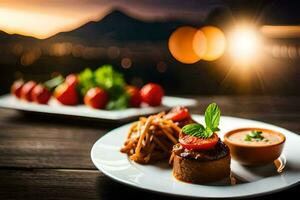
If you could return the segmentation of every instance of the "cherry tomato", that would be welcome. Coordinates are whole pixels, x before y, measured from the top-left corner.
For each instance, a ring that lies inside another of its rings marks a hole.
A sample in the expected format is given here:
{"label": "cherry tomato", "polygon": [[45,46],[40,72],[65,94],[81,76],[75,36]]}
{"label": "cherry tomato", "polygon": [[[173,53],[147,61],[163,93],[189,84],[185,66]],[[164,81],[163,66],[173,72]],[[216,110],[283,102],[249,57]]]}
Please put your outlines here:
{"label": "cherry tomato", "polygon": [[65,81],[69,86],[76,87],[76,86],[78,82],[78,80],[76,74],[70,74],[66,77]]}
{"label": "cherry tomato", "polygon": [[44,86],[40,84],[39,84],[37,85],[33,88],[33,89],[31,93],[31,97],[34,102],[41,104],[47,104],[49,100],[51,97],[51,92]]}
{"label": "cherry tomato", "polygon": [[165,117],[166,119],[170,119],[175,122],[177,122],[185,119],[190,118],[190,114],[187,108],[179,106],[178,107],[174,107]]}
{"label": "cherry tomato", "polygon": [[18,98],[20,98],[21,94],[21,90],[24,84],[25,83],[21,80],[18,80],[14,82],[11,87],[11,93]]}
{"label": "cherry tomato", "polygon": [[60,85],[55,89],[54,94],[55,98],[61,103],[65,105],[74,105],[78,104],[79,101],[77,92],[75,87],[71,85],[68,85],[66,82]]}
{"label": "cherry tomato", "polygon": [[89,89],[84,97],[84,103],[88,106],[89,106],[93,108],[101,109],[105,108],[106,105],[108,101],[108,95],[106,91],[98,87],[93,88]]}
{"label": "cherry tomato", "polygon": [[37,85],[35,81],[28,81],[28,82],[24,84],[21,90],[20,94],[20,98],[27,101],[31,102],[32,100],[31,94],[34,87]]}
{"label": "cherry tomato", "polygon": [[219,139],[217,134],[215,133],[209,138],[201,138],[181,133],[179,139],[180,144],[185,148],[189,150],[207,150],[213,148],[217,143]]}
{"label": "cherry tomato", "polygon": [[141,97],[140,92],[138,88],[134,86],[128,85],[125,89],[128,94],[130,95],[130,99],[129,103],[131,107],[140,107],[141,101]]}
{"label": "cherry tomato", "polygon": [[142,99],[142,101],[146,103],[150,106],[159,106],[161,103],[163,95],[164,97],[164,92],[163,88],[159,85],[154,83],[149,83],[142,87],[142,88],[140,92]]}

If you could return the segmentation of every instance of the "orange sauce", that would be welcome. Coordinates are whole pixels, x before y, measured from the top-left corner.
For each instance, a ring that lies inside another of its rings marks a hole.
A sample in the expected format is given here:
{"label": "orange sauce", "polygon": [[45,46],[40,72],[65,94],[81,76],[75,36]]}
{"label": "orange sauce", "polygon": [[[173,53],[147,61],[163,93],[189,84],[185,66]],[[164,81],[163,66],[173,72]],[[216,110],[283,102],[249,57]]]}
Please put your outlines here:
{"label": "orange sauce", "polygon": [[247,145],[254,146],[265,146],[277,144],[283,141],[283,138],[279,135],[273,132],[263,131],[262,130],[261,138],[252,138],[250,141],[246,139],[247,135],[251,133],[252,130],[241,130],[243,131],[236,132],[230,135],[228,138],[232,143]]}

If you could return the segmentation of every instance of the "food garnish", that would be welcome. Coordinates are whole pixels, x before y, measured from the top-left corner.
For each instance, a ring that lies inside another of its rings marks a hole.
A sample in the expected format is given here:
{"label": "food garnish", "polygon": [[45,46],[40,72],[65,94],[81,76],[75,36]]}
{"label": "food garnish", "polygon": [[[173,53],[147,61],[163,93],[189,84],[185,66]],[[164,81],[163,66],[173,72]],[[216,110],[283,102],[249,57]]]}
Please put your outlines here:
{"label": "food garnish", "polygon": [[207,138],[201,138],[185,134],[180,134],[179,141],[181,145],[185,148],[189,150],[206,150],[214,148],[214,147],[217,143],[219,140],[219,138],[217,134],[215,132],[211,137]]}
{"label": "food garnish", "polygon": [[220,116],[221,112],[217,104],[215,103],[211,103],[207,108],[205,112],[205,119],[206,127],[205,127],[201,124],[195,124],[197,123],[187,125],[182,128],[182,132],[189,135],[201,138],[210,138],[213,134],[215,132],[221,130],[218,128],[219,124]]}
{"label": "food garnish", "polygon": [[263,140],[264,138],[262,135],[263,132],[258,130],[253,130],[248,134],[246,135],[244,140],[247,141],[252,141],[252,139],[257,140]]}
{"label": "food garnish", "polygon": [[214,132],[219,131],[218,125],[219,127],[220,113],[221,113],[219,108],[216,103],[211,103],[207,108],[205,112],[205,119],[206,127],[205,127],[201,124],[194,123],[190,124],[187,125],[183,127],[179,139],[180,144],[185,148],[191,150],[205,150],[213,148],[217,143],[219,139],[216,133]]}

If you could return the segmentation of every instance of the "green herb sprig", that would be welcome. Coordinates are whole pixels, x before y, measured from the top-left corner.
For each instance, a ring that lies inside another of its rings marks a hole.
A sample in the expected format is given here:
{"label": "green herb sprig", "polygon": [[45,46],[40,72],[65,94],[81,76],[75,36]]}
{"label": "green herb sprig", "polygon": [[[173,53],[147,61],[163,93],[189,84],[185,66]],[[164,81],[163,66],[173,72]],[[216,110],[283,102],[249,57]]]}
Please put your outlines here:
{"label": "green herb sprig", "polygon": [[252,139],[258,140],[262,140],[265,138],[260,134],[264,133],[262,131],[254,130],[253,130],[248,134],[246,135],[244,140],[247,141],[252,141]]}
{"label": "green herb sprig", "polygon": [[213,134],[215,132],[221,130],[218,128],[219,124],[221,112],[220,109],[216,103],[211,103],[207,108],[205,112],[205,121],[206,127],[205,127],[201,124],[195,124],[197,123],[187,125],[182,128],[182,132],[189,135],[201,138],[210,138]]}

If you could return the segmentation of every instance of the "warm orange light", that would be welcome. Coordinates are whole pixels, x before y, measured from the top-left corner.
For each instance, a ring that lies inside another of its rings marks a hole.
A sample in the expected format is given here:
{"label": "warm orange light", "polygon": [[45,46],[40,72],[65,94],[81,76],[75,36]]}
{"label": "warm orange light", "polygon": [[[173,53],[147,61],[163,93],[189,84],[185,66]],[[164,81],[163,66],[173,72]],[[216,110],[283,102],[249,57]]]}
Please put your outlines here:
{"label": "warm orange light", "polygon": [[[38,1],[41,3],[31,4],[26,1],[0,0],[0,30],[4,31],[10,34],[14,34],[15,33],[23,35],[31,36],[42,39],[49,37],[59,32],[72,30],[89,21],[93,20],[98,20],[105,16],[107,12],[107,8],[100,8],[95,6],[92,10],[85,8],[79,10],[83,12],[77,12],[77,9],[67,9],[52,7],[50,2],[46,1],[45,7],[40,6],[38,5],[44,4],[43,1]],[[46,4],[49,3],[49,8]],[[76,4],[79,5],[80,3]]]}
{"label": "warm orange light", "polygon": [[177,60],[183,63],[187,64],[191,64],[196,62],[200,60],[200,58],[194,50],[193,43],[194,37],[197,32],[197,29],[192,27],[185,26],[179,28],[172,33],[169,39],[169,49],[173,57]]}
{"label": "warm orange light", "polygon": [[218,28],[216,27],[211,26],[207,26],[200,29],[204,34],[206,38],[207,44],[206,51],[203,57],[201,58],[207,61],[212,61],[217,59],[222,56],[225,50],[226,46],[226,41],[224,33]]}
{"label": "warm orange light", "polygon": [[201,58],[205,55],[207,47],[207,42],[206,38],[204,34],[201,30],[198,30],[195,35],[193,41],[193,48],[196,54]]}
{"label": "warm orange light", "polygon": [[59,30],[68,26],[73,23],[74,25],[74,20],[58,16],[49,15],[42,13],[32,13],[28,11],[22,10],[17,10],[2,8],[0,8],[0,29],[5,31],[10,34],[15,33],[33,36],[39,38],[45,38],[55,33]]}

